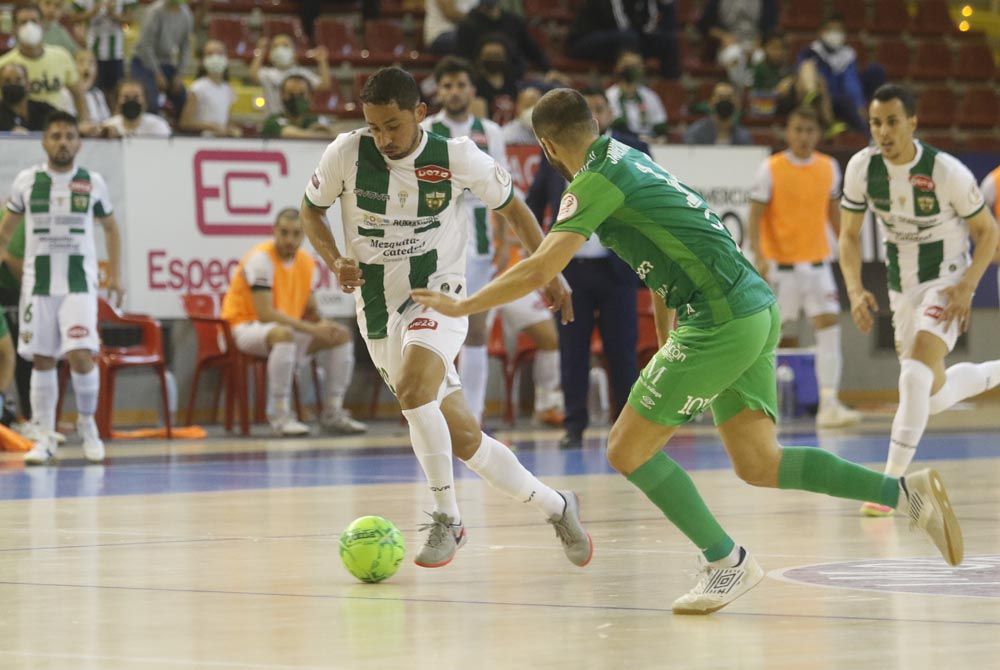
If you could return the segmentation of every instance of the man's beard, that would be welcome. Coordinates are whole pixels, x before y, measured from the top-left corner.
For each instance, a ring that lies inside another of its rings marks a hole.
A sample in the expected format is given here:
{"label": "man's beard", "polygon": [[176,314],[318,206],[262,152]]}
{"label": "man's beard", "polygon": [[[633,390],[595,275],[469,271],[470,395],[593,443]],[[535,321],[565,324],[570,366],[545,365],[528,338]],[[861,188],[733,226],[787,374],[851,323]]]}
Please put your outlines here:
{"label": "man's beard", "polygon": [[460,116],[465,114],[469,111],[470,104],[469,102],[460,103],[460,106],[456,106],[452,104],[446,104],[445,107],[447,113],[451,116]]}
{"label": "man's beard", "polygon": [[[53,166],[61,168],[67,167],[72,165],[75,158],[73,155],[68,152],[59,152],[52,156],[49,159]],[[61,158],[62,154],[68,157],[65,159]]]}
{"label": "man's beard", "polygon": [[573,174],[559,161],[555,159],[542,147],[543,153],[546,159],[550,164],[554,168],[570,183],[573,179]]}

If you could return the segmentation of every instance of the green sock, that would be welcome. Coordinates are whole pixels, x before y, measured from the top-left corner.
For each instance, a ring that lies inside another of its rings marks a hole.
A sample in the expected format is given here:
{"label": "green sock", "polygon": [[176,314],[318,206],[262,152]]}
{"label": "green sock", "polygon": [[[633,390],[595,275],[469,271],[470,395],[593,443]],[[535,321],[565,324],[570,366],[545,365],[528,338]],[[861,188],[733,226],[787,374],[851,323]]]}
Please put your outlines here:
{"label": "green sock", "polygon": [[893,508],[897,506],[899,493],[898,478],[890,477],[843,459],[821,448],[811,447],[784,447],[779,467],[779,488],[803,490],[826,494],[836,497],[879,503]]}
{"label": "green sock", "polygon": [[708,509],[688,474],[675,462],[660,451],[626,478],[643,492],[665,515],[668,519],[698,547],[709,562],[719,560],[729,555],[736,544],[721,527]]}

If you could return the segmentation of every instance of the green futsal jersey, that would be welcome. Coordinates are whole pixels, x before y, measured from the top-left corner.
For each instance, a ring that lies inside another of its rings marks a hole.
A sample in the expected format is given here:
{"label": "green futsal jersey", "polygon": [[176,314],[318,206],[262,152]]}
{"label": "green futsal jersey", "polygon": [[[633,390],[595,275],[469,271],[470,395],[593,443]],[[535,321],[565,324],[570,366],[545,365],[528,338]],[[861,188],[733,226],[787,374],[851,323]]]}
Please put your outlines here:
{"label": "green futsal jersey", "polygon": [[699,327],[712,327],[763,310],[775,301],[772,291],[741,252],[718,216],[698,193],[684,185],[645,154],[607,137],[599,137],[589,148],[585,165],[573,179],[563,197],[553,232],[577,232],[585,237],[596,234],[602,243],[630,265],[648,287],[662,297],[667,306],[677,309],[682,323]]}

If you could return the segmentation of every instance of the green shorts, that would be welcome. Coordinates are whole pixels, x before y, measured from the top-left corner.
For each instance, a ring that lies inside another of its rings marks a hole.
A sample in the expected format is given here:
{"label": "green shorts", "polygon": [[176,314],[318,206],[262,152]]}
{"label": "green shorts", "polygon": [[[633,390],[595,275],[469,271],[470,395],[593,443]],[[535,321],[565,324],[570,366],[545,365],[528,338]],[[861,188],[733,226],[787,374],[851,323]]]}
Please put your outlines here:
{"label": "green shorts", "polygon": [[665,346],[658,351],[643,370],[631,390],[628,402],[635,411],[648,420],[662,425],[682,425],[711,407],[716,425],[723,423],[744,409],[762,410],[775,420],[777,416],[777,398],[775,372],[775,350],[780,339],[781,321],[777,304],[750,315],[732,320],[720,326],[705,328],[683,325],[672,332]]}

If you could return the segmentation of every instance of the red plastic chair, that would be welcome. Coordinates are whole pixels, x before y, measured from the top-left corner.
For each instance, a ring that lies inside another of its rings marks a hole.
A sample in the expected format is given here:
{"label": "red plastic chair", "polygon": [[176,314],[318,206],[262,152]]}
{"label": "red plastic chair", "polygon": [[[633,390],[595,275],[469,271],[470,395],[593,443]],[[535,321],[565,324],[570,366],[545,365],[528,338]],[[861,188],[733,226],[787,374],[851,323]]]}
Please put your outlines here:
{"label": "red plastic chair", "polygon": [[957,64],[953,75],[960,80],[976,81],[985,83],[995,78],[996,72],[991,49],[987,43],[980,38],[960,45],[958,49]]}
{"label": "red plastic chair", "polygon": [[886,38],[878,41],[875,50],[875,56],[874,60],[884,67],[887,77],[892,80],[906,78],[909,74],[911,66],[911,53],[909,48],[903,40],[898,38]]}
{"label": "red plastic chair", "polygon": [[922,0],[916,4],[917,10],[911,28],[912,33],[920,35],[945,35],[957,32],[949,12],[947,0]]}
{"label": "red plastic chair", "polygon": [[299,17],[295,16],[270,16],[264,18],[261,27],[261,32],[263,37],[272,38],[281,34],[285,34],[290,36],[295,44],[298,51],[302,52],[308,49],[310,45],[302,27]]}
{"label": "red plastic chair", "polygon": [[369,53],[369,58],[373,61],[389,63],[402,59],[410,51],[406,45],[404,32],[399,21],[389,19],[366,20],[364,27],[364,38],[365,46]]}
{"label": "red plastic chair", "polygon": [[783,31],[815,31],[819,28],[825,12],[823,4],[819,2],[805,2],[787,6],[781,13],[779,24]]}
{"label": "red plastic chair", "polygon": [[210,38],[221,41],[226,47],[228,54],[232,58],[248,59],[252,57],[253,47],[248,25],[245,17],[233,16],[222,16],[216,15],[209,18],[208,34]]}
{"label": "red plastic chair", "polygon": [[348,21],[332,16],[318,17],[314,25],[314,37],[317,45],[326,46],[332,59],[337,58],[349,58],[361,49],[355,36],[353,25]]}
{"label": "red plastic chair", "polygon": [[218,369],[220,373],[220,380],[215,390],[213,405],[212,422],[216,423],[223,386],[227,388],[227,403],[226,426],[231,429],[232,418],[229,398],[233,391],[231,386],[235,381],[231,375],[236,362],[235,349],[228,323],[217,317],[216,301],[215,296],[208,294],[188,294],[181,297],[185,312],[193,327],[197,338],[197,349],[195,369],[191,385],[185,421],[190,426],[192,422],[193,412],[202,372],[207,369]]}
{"label": "red plastic chair", "polygon": [[935,40],[922,42],[917,46],[911,71],[911,75],[914,79],[923,80],[940,80],[947,79],[952,72],[953,57],[950,48],[943,41]]}
{"label": "red plastic chair", "polygon": [[115,383],[118,370],[150,366],[159,379],[166,435],[169,440],[172,436],[172,426],[166,381],[166,363],[163,350],[161,325],[157,320],[145,315],[135,314],[123,314],[103,299],[98,298],[98,318],[100,323],[105,323],[136,327],[141,331],[141,340],[139,344],[126,347],[102,346],[97,361],[102,377],[101,389],[97,422],[102,439],[110,439],[114,399]]}
{"label": "red plastic chair", "polygon": [[536,349],[533,341],[523,333],[519,333],[515,350],[512,355],[507,351],[503,328],[502,319],[498,315],[494,320],[491,330],[487,350],[490,357],[499,359],[501,365],[504,379],[505,401],[504,417],[511,426],[515,424],[514,389],[518,370],[522,364],[533,361]]}
{"label": "red plastic chair", "polygon": [[1000,115],[1000,103],[996,92],[991,88],[982,88],[968,90],[961,100],[958,123],[961,128],[994,128]]}
{"label": "red plastic chair", "polygon": [[955,116],[955,95],[950,88],[942,86],[933,86],[925,89],[921,94],[918,109],[919,127],[934,128],[944,128],[953,125]]}
{"label": "red plastic chair", "polygon": [[866,0],[833,0],[833,9],[841,14],[844,19],[844,24],[847,31],[855,34],[863,30],[867,22],[867,7]]}
{"label": "red plastic chair", "polygon": [[873,13],[872,19],[868,26],[870,32],[882,34],[899,34],[907,31],[911,22],[907,7],[906,0],[876,0]]}

